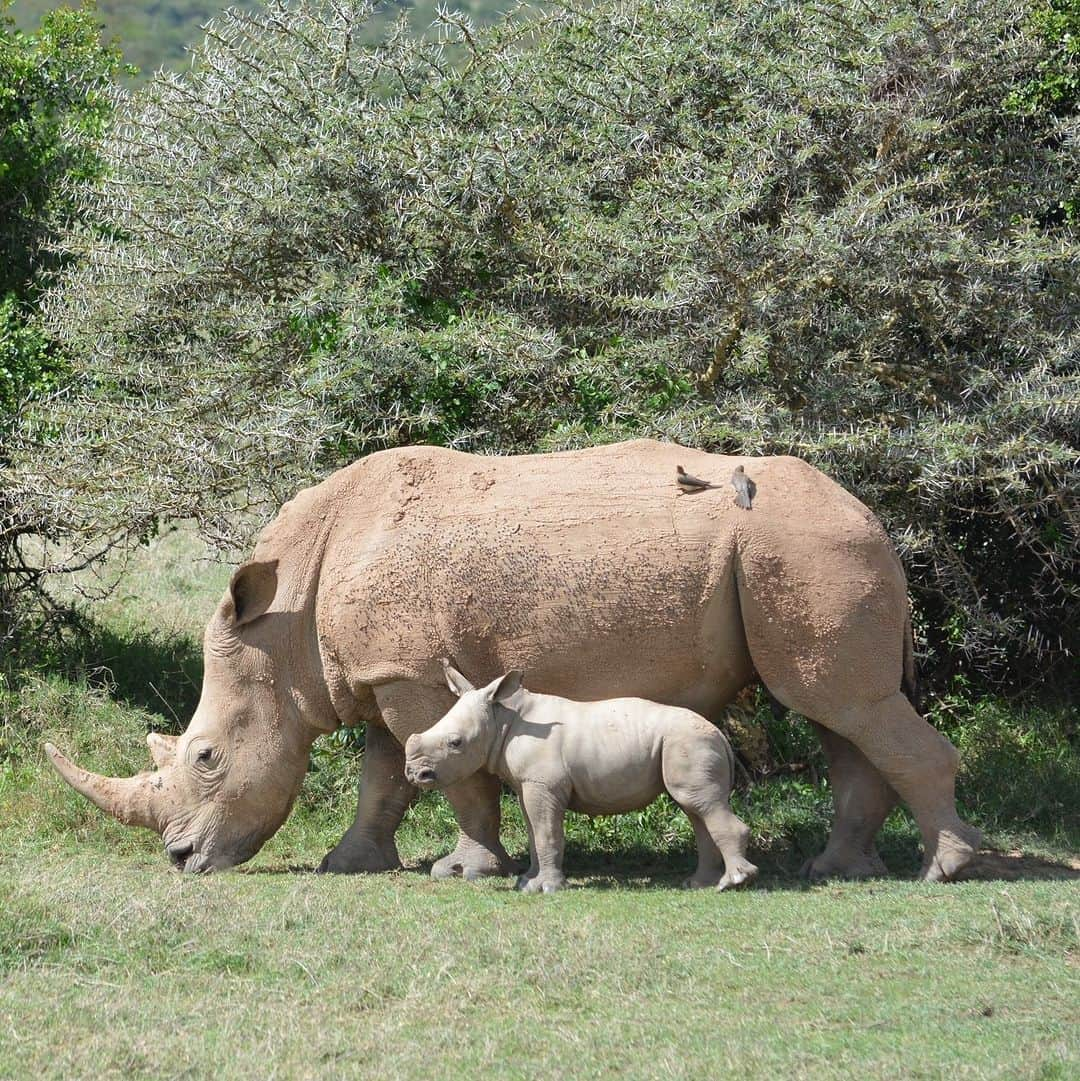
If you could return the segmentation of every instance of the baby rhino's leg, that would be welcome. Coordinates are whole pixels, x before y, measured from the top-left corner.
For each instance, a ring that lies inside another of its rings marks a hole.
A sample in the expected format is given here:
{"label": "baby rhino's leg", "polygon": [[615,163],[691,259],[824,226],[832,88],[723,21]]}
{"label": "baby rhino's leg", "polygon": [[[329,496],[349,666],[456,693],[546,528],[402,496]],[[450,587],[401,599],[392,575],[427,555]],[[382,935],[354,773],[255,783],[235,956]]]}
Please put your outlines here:
{"label": "baby rhino's leg", "polygon": [[516,888],[520,891],[524,891],[528,882],[536,877],[539,871],[539,864],[537,856],[537,848],[532,825],[528,812],[523,794],[519,794],[519,801],[527,830],[530,861],[529,867],[519,876],[516,882]]}
{"label": "baby rhino's leg", "polygon": [[527,893],[554,892],[562,888],[565,883],[562,867],[564,844],[564,819],[568,798],[546,786],[532,782],[524,782],[521,787],[521,802],[529,833],[531,856],[531,869],[518,881],[518,888]]}
{"label": "baby rhino's leg", "polygon": [[738,887],[756,876],[759,869],[745,858],[750,832],[748,827],[730,810],[729,799],[732,781],[730,752],[725,739],[717,730],[695,726],[692,731],[669,736],[664,739],[662,766],[665,786],[672,797],[688,815],[694,828],[699,856],[698,868],[685,885],[696,888],[714,886],[720,890]]}

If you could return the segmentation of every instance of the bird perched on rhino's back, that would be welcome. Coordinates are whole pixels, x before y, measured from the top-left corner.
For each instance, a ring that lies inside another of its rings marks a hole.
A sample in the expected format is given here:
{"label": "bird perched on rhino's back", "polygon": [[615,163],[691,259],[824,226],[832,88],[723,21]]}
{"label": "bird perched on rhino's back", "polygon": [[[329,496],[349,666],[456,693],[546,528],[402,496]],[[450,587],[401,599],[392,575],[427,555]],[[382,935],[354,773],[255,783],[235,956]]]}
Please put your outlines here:
{"label": "bird perched on rhino's back", "polygon": [[682,465],[677,465],[676,470],[677,474],[676,481],[681,491],[687,493],[692,493],[717,487],[710,482],[701,479],[686,472]]}
{"label": "bird perched on rhino's back", "polygon": [[756,493],[756,486],[750,477],[745,472],[744,466],[740,464],[734,470],[730,481],[736,492],[735,503],[741,508],[747,510],[752,509],[752,500]]}
{"label": "bird perched on rhino's back", "polygon": [[[756,493],[756,486],[745,472],[744,466],[740,464],[735,469],[731,478],[731,483],[736,491],[735,503],[741,508],[747,510],[752,509],[752,501]],[[690,474],[680,465],[676,466],[677,475],[676,480],[681,492],[691,494],[710,489],[715,489],[719,486]]]}

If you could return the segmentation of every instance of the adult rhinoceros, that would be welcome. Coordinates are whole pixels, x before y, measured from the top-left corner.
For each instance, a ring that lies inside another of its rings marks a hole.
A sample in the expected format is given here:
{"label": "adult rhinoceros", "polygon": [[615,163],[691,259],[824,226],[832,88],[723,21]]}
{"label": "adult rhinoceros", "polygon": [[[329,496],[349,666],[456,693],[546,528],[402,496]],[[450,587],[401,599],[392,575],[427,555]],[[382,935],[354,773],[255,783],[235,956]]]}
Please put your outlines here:
{"label": "adult rhinoceros", "polygon": [[[297,495],[262,533],[252,561],[237,570],[204,635],[205,674],[200,704],[183,736],[147,738],[158,770],[122,780],[87,773],[48,746],[53,763],[68,783],[118,820],[158,831],[174,864],[193,872],[227,867],[249,859],[284,821],[302,782],[312,741],[342,725],[368,724],[357,820],[322,863],[329,872],[379,871],[399,866],[393,834],[416,791],[404,778],[402,746],[410,734],[429,728],[453,703],[439,658],[450,657],[476,681],[524,668],[534,690],[583,700],[630,695],[688,707],[715,719],[741,688],[758,678],[780,702],[817,722],[829,763],[837,817],[827,848],[807,867],[811,875],[861,876],[880,871],[873,839],[898,796],[914,811],[925,844],[924,878],[949,879],[971,859],[979,833],[959,820],[953,803],[957,752],[915,712],[905,692],[914,677],[905,575],[881,526],[865,507],[817,470],[794,458],[732,459],[645,440],[574,452],[520,457],[480,457],[427,446],[375,453]],[[462,830],[455,851],[434,865],[435,876],[506,873],[511,865],[499,839],[499,784],[480,773],[447,792]],[[757,486],[752,510],[738,508],[726,481],[741,462]],[[689,494],[676,485],[676,465],[722,486]]]}

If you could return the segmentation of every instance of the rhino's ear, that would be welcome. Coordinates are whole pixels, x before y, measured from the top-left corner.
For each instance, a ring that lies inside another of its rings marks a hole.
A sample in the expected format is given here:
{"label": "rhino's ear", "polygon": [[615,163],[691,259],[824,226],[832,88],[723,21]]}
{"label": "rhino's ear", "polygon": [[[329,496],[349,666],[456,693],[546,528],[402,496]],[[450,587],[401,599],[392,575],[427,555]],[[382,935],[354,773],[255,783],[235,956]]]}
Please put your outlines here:
{"label": "rhino's ear", "polygon": [[159,769],[170,765],[174,762],[176,746],[178,737],[174,735],[166,735],[151,731],[147,734],[146,741],[155,764]]}
{"label": "rhino's ear", "polygon": [[265,614],[273,600],[277,590],[277,560],[266,562],[250,562],[237,569],[228,585],[233,607],[233,616],[235,624],[239,626],[249,623]]}
{"label": "rhino's ear", "polygon": [[467,678],[454,668],[448,658],[442,658],[442,664],[446,681],[451,691],[459,697],[464,694],[475,689],[473,685]]}
{"label": "rhino's ear", "polygon": [[512,670],[504,675],[497,681],[491,685],[491,696],[494,701],[502,703],[510,698],[522,687],[523,673],[517,670]]}

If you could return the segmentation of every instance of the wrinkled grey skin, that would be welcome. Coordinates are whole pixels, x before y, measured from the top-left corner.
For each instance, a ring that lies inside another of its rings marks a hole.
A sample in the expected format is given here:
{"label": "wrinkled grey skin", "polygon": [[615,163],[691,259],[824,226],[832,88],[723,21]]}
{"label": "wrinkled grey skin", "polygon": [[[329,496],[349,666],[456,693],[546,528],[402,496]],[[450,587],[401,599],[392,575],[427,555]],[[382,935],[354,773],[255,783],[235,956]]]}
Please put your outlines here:
{"label": "wrinkled grey skin", "polygon": [[693,823],[698,846],[698,867],[686,886],[724,890],[743,885],[757,875],[757,868],[745,858],[749,829],[729,809],[733,757],[730,746],[721,732],[694,712],[631,697],[584,703],[525,690],[520,672],[510,672],[478,690],[448,663],[444,663],[448,686],[460,699],[429,731],[410,736],[406,743],[406,776],[425,790],[455,784],[481,769],[498,776],[518,793],[529,831],[531,865],[517,883],[523,893],[554,892],[563,887],[564,815],[568,808],[594,816],[644,808],[666,789]]}

